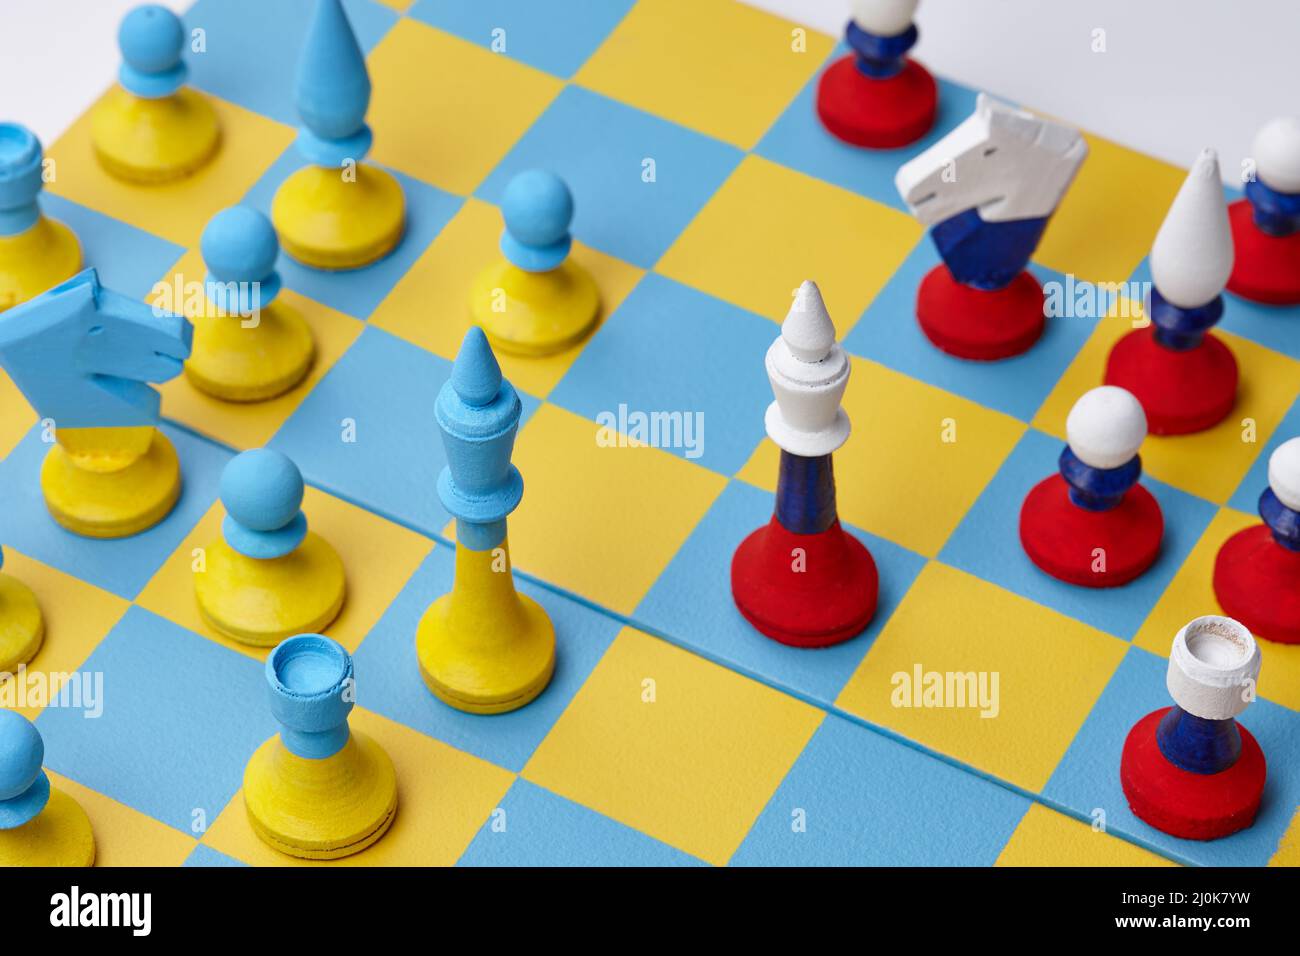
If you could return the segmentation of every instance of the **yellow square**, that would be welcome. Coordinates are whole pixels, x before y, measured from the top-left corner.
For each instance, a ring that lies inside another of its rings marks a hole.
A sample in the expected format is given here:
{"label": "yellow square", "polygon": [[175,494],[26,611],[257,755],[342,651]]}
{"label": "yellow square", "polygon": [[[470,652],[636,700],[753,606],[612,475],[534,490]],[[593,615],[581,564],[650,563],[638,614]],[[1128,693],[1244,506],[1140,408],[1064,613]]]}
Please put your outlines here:
{"label": "yellow square", "polygon": [[655,271],[780,322],[788,312],[795,291],[807,278],[817,282],[842,338],[922,237],[924,229],[908,215],[753,155],[747,156],[658,263]]}
{"label": "yellow square", "polygon": [[[343,611],[325,632],[354,653],[409,578],[432,549],[433,541],[311,486],[307,489],[303,505],[309,528],[334,546],[344,565],[347,589]],[[151,579],[137,599],[138,604],[182,626],[255,659],[264,661],[270,648],[251,647],[220,636],[203,621],[196,604],[192,569],[202,550],[219,540],[225,511],[218,500]]]}
{"label": "yellow square", "polygon": [[[1259,517],[1223,507],[1216,515],[1179,569],[1134,638],[1134,645],[1168,659],[1174,635],[1193,618],[1206,614],[1223,613],[1214,594],[1213,573],[1215,559],[1224,542],[1240,530],[1261,523]],[[1300,711],[1300,646],[1261,639],[1256,642],[1261,649],[1262,659],[1258,690],[1261,697]],[[1250,715],[1249,709],[1243,717],[1249,727]]]}
{"label": "yellow square", "polygon": [[196,846],[197,840],[130,807],[51,771],[47,771],[53,786],[74,799],[89,817],[96,844],[95,867],[180,866]]}
{"label": "yellow square", "polygon": [[87,111],[48,150],[55,163],[54,180],[46,187],[53,192],[185,247],[195,247],[206,224],[216,212],[238,203],[293,141],[295,130],[206,93],[217,113],[223,139],[214,160],[192,176],[172,183],[142,186],[123,183],[106,174],[95,158],[91,142],[91,111]]}
{"label": "yellow square", "polygon": [[36,420],[36,415],[23,395],[5,372],[0,369],[0,459],[6,457],[18,444]]}
{"label": "yellow square", "polygon": [[204,844],[244,862],[264,866],[450,866],[458,860],[514,781],[514,774],[358,706],[349,719],[352,728],[371,737],[382,746],[394,763],[398,785],[398,808],[391,828],[377,843],[358,854],[335,861],[324,862],[295,859],[271,849],[254,834],[248,821],[241,787],[203,837]]}
{"label": "yellow square", "polygon": [[744,149],[752,148],[822,64],[834,45],[831,38],[734,0],[640,0],[574,78],[577,83],[634,106],[721,139]]}
{"label": "yellow square", "polygon": [[1156,854],[1035,802],[1030,807],[1001,853],[995,865],[1018,867],[1068,866],[1085,867],[1169,867],[1177,864]]}
{"label": "yellow square", "polygon": [[[41,609],[45,625],[44,639],[36,655],[27,666],[26,691],[17,684],[0,692],[0,705],[16,704],[13,708],[33,720],[43,710],[49,694],[56,693],[70,674],[78,670],[130,606],[127,601],[24,555],[5,546],[3,572],[28,586],[33,592]],[[40,698],[38,687],[29,680],[37,674],[44,675],[46,695]],[[27,697],[31,690],[38,690],[38,700]]]}
{"label": "yellow square", "polygon": [[[471,322],[468,291],[477,273],[502,257],[498,245],[503,226],[498,208],[471,197],[380,305],[369,322],[449,360],[454,359]],[[601,295],[601,322],[614,311],[643,275],[643,270],[575,242],[571,257],[593,275]],[[517,388],[537,397],[546,397],[582,351],[579,346],[556,355],[524,358],[498,353],[503,373]],[[437,303],[436,312],[431,315],[430,303]]]}
{"label": "yellow square", "polygon": [[[1025,426],[1012,418],[909,377],[877,363],[854,356],[844,406],[854,426],[848,441],[834,456],[840,519],[928,556],[935,556],[1024,432]],[[779,449],[766,438],[737,476],[743,480],[774,493],[778,474]]]}
{"label": "yellow square", "polygon": [[[1125,653],[1126,643],[971,575],[932,561],[915,581],[839,697],[839,707],[1034,792],[1044,786]],[[971,674],[984,681],[994,716],[983,717],[983,708],[945,698],[946,706],[909,706],[918,667],[925,687],[930,674]]]}
{"label": "yellow square", "polygon": [[[347,350],[365,327],[363,323],[285,288],[276,300],[299,312],[310,326],[315,340],[316,353],[312,368],[303,382],[289,392],[268,401],[242,403],[221,401],[196,389],[184,375],[157,387],[163,397],[162,415],[240,450],[264,446],[291,415],[320,380]],[[185,307],[200,294],[187,283],[203,283],[206,273],[200,253],[192,250],[186,254],[169,274],[160,280],[168,297],[164,307],[193,316],[193,310]],[[156,286],[150,302],[158,301],[161,290]]]}
{"label": "yellow square", "polygon": [[523,777],[717,866],[728,861],[822,720],[822,711],[629,627],[625,627],[527,764]]}
{"label": "yellow square", "polygon": [[410,6],[413,0],[376,0],[380,3],[400,13],[405,13]]}
{"label": "yellow square", "polygon": [[1298,811],[1292,820],[1286,832],[1281,840],[1277,851],[1270,861],[1268,866],[1289,867],[1300,867],[1300,811]]}
{"label": "yellow square", "polygon": [[369,54],[368,62],[374,93],[367,118],[375,133],[374,160],[461,196],[472,192],[560,91],[562,83],[549,75],[413,20],[403,17]]}
{"label": "yellow square", "polygon": [[[1150,436],[1140,449],[1144,470],[1153,477],[1221,505],[1232,496],[1259,453],[1260,443],[1267,441],[1300,392],[1300,362],[1233,334],[1217,330],[1213,333],[1232,349],[1239,367],[1240,379],[1236,405],[1231,413],[1215,427],[1195,434],[1174,436]],[[1139,303],[1128,301],[1102,320],[1037,412],[1033,426],[1064,440],[1064,422],[1073,403],[1086,391],[1103,383],[1105,364],[1114,343],[1136,325],[1147,325]]]}
{"label": "yellow square", "polygon": [[1040,264],[1089,282],[1117,282],[1127,280],[1146,255],[1174,197],[1186,176],[1187,171],[1093,135],[1086,135],[1091,151],[1052,219],[1033,259]]}
{"label": "yellow square", "polygon": [[554,406],[543,404],[520,431],[513,460],[524,476],[525,494],[522,505],[510,518],[510,543],[514,567],[574,592],[620,614],[630,614],[727,483],[724,477],[659,449],[648,447],[602,447],[597,444],[597,424]]}

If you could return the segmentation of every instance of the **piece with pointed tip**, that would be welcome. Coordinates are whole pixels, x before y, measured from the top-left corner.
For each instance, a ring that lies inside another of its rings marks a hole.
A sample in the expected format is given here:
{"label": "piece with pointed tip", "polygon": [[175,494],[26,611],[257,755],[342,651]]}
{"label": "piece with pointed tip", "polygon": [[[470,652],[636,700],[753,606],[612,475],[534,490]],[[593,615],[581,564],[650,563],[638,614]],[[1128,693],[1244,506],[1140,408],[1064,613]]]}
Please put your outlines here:
{"label": "piece with pointed tip", "polygon": [[1232,293],[1252,301],[1273,305],[1292,305],[1300,303],[1300,117],[1285,117],[1270,121],[1258,132],[1252,148],[1256,174],[1245,183],[1245,198],[1232,204],[1229,211],[1236,256],[1227,287]]}

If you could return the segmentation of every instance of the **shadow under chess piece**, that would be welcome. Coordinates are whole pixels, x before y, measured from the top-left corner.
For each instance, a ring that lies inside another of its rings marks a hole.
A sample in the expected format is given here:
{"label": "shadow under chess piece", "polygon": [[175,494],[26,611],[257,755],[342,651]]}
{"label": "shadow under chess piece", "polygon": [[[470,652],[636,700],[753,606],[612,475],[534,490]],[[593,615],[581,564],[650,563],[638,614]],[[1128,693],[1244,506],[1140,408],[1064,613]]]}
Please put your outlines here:
{"label": "shadow under chess piece", "polygon": [[32,723],[16,712],[0,709],[0,867],[87,867],[93,864],[96,850],[93,832],[87,814],[74,799],[53,787],[43,769],[44,747],[40,734]]}
{"label": "shadow under chess piece", "polygon": [[12,123],[0,123],[0,313],[32,298],[73,276],[80,268],[82,257],[80,242],[68,227],[43,215],[38,198],[43,189],[44,155],[39,139],[25,127]]}

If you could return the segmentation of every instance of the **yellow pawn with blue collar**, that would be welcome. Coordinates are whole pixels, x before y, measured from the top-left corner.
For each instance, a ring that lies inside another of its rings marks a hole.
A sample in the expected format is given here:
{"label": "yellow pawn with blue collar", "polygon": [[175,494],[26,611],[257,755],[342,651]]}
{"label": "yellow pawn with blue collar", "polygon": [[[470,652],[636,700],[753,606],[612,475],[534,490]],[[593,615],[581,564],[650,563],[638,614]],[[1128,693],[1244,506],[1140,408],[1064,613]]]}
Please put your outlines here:
{"label": "yellow pawn with blue collar", "polygon": [[74,275],[80,268],[82,256],[79,241],[68,227],[43,215],[38,200],[44,184],[44,157],[41,143],[31,131],[16,123],[0,123],[0,312],[21,304]]}
{"label": "yellow pawn with blue collar", "polygon": [[118,38],[123,60],[118,83],[96,106],[91,117],[92,142],[99,162],[109,174],[125,182],[148,185],[170,182],[191,175],[210,161],[220,145],[220,128],[215,110],[203,95],[184,86],[189,71],[182,57],[186,32],[180,19],[166,7],[148,3],[131,10],[121,23]]}
{"label": "yellow pawn with blue collar", "polygon": [[250,759],[244,774],[244,802],[253,831],[270,846],[286,854],[306,859],[331,860],[357,853],[379,840],[393,823],[397,807],[396,774],[391,760],[379,744],[367,736],[350,731],[347,719],[355,703],[356,685],[352,658],[340,644],[319,634],[304,634],[289,638],[270,652],[265,667],[271,710],[280,725],[279,733],[262,744]]}
{"label": "yellow pawn with blue collar", "polygon": [[531,170],[516,175],[507,186],[500,204],[505,226],[499,245],[505,258],[476,275],[471,287],[471,316],[483,328],[494,347],[511,355],[543,356],[561,352],[582,340],[596,324],[599,312],[599,292],[590,273],[569,257],[572,242],[569,230],[575,209],[569,188],[560,177],[547,171]]}
{"label": "yellow pawn with blue collar", "polygon": [[0,867],[89,867],[95,860],[95,842],[90,822],[85,812],[75,800],[52,786],[43,768],[44,746],[39,732],[31,722],[16,712],[0,709]]}
{"label": "yellow pawn with blue collar", "polygon": [[431,605],[419,623],[415,642],[420,671],[430,690],[447,705],[472,713],[490,714],[517,710],[538,696],[550,681],[555,665],[555,632],[547,613],[538,603],[516,591],[512,578],[505,520],[522,500],[523,479],[510,460],[521,411],[519,396],[503,375],[482,330],[473,327],[466,335],[447,383],[442,386],[434,406],[448,463],[438,478],[438,495],[445,509],[457,519],[454,588]]}
{"label": "yellow pawn with blue collar", "polygon": [[399,182],[388,172],[362,162],[372,144],[372,132],[364,120],[372,91],[365,60],[339,0],[317,0],[297,76],[296,104],[302,121],[295,147],[308,164],[290,175],[277,190],[271,208],[272,221],[288,256],[305,265],[324,270],[348,270],[363,267],[387,255],[401,240],[405,221],[405,199]]}
{"label": "yellow pawn with blue collar", "polygon": [[222,527],[222,539],[207,547],[194,572],[196,598],[202,616],[219,634],[248,645],[268,647],[296,634],[322,631],[338,616],[345,599],[346,586],[343,565],[335,549],[321,537],[309,531],[301,506],[305,489],[300,471],[292,461],[280,452],[264,448],[242,452],[227,464],[220,479],[220,497],[227,511]]}

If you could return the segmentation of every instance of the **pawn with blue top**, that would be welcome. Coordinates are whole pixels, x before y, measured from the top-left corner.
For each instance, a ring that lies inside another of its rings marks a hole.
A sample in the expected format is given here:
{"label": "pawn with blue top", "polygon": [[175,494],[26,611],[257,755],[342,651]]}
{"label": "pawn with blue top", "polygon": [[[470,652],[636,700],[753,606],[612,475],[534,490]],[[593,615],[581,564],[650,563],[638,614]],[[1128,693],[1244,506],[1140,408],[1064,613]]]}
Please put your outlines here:
{"label": "pawn with blue top", "polygon": [[589,272],[570,257],[572,241],[569,231],[575,207],[569,188],[560,177],[548,171],[532,170],[517,174],[507,186],[500,202],[505,226],[499,245],[504,257],[476,276],[471,289],[471,311],[474,321],[483,328],[495,348],[512,355],[543,356],[561,352],[583,339],[597,323],[600,303],[597,287]]}
{"label": "pawn with blue top", "polygon": [[43,768],[44,744],[38,729],[23,716],[13,711],[0,710],[0,867],[87,867],[93,864],[96,850],[93,832],[87,814],[73,798],[53,787]]}
{"label": "pawn with blue top", "polygon": [[185,85],[189,70],[183,58],[186,35],[183,23],[172,11],[158,4],[145,4],[130,11],[120,25],[118,40],[123,58],[118,83],[95,107],[91,118],[91,137],[98,161],[109,174],[128,183],[151,185],[183,179],[205,166],[216,154],[220,141],[220,126],[213,105],[201,94]]}
{"label": "pawn with blue top", "polygon": [[1138,481],[1141,474],[1140,447],[1148,432],[1143,408],[1132,394],[1115,386],[1102,386],[1088,391],[1077,400],[1066,419],[1067,445],[1058,459],[1060,472],[1040,482],[1028,493],[1020,512],[1019,535],[1026,553],[1039,568],[1057,579],[1079,586],[1101,588],[1122,585],[1142,575],[1158,557],[1163,535],[1163,516],[1158,502]]}
{"label": "pawn with blue top", "polygon": [[510,461],[522,408],[518,394],[503,376],[482,329],[471,328],[465,337],[448,382],[441,388],[434,407],[448,462],[438,478],[438,495],[445,509],[456,519],[457,535],[454,588],[429,607],[417,627],[416,648],[421,674],[431,691],[446,704],[470,713],[491,714],[517,710],[539,695],[551,679],[555,664],[555,630],[545,610],[529,597],[517,594],[511,572],[506,518],[522,501],[523,478]]}
{"label": "pawn with blue top", "polygon": [[1236,256],[1226,289],[1251,301],[1274,305],[1300,305],[1300,117],[1282,117],[1271,121],[1261,128],[1252,145],[1254,175],[1245,183],[1245,198],[1230,204],[1229,214]]}
{"label": "pawn with blue top", "polygon": [[333,546],[309,530],[302,506],[305,488],[300,470],[288,457],[273,449],[261,448],[243,452],[227,463],[220,480],[220,498],[226,509],[221,539],[207,548],[193,575],[198,606],[205,621],[223,636],[247,645],[268,647],[296,634],[322,631],[337,617],[344,603],[346,588],[343,564]]}
{"label": "pawn with blue top", "polygon": [[194,324],[193,350],[185,369],[187,378],[198,390],[226,402],[259,402],[284,394],[303,380],[311,367],[315,350],[312,330],[299,312],[280,298],[281,281],[275,265],[280,245],[270,221],[262,213],[247,206],[237,206],[219,212],[210,220],[201,237],[201,251],[208,271],[205,283],[206,305],[202,313],[189,316]]}
{"label": "pawn with blue top", "polygon": [[357,269],[384,257],[398,244],[404,232],[405,198],[399,182],[385,170],[362,162],[372,146],[372,132],[365,120],[372,90],[363,54],[339,0],[318,0],[298,69],[296,103],[302,123],[295,147],[307,164],[288,177],[276,192],[270,213],[287,255],[306,266],[327,270]]}
{"label": "pawn with blue top", "polygon": [[265,666],[270,708],[281,730],[259,747],[246,766],[243,783],[245,806],[253,831],[271,847],[293,857],[326,861],[352,855],[376,843],[389,829],[397,811],[397,781],[393,762],[378,742],[349,728],[348,719],[357,699],[353,660],[340,644],[322,635],[309,633],[289,637],[269,654]]}
{"label": "pawn with blue top", "polygon": [[18,123],[0,123],[0,313],[20,304],[73,276],[81,268],[82,252],[78,239],[67,226],[44,215],[38,201],[44,185],[44,156],[42,146],[35,134]]}
{"label": "pawn with blue top", "polygon": [[[0,572],[0,675],[12,674],[21,666],[30,662],[42,646],[45,631],[43,614],[34,594],[26,584],[9,574]],[[4,567],[4,551],[0,547],[0,568]]]}

